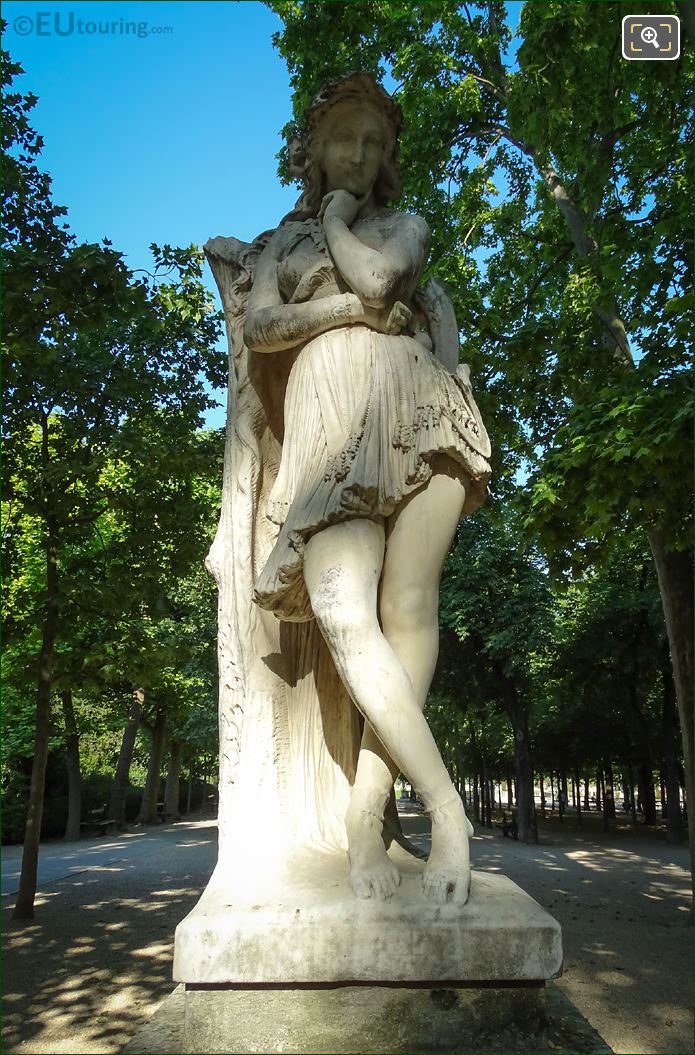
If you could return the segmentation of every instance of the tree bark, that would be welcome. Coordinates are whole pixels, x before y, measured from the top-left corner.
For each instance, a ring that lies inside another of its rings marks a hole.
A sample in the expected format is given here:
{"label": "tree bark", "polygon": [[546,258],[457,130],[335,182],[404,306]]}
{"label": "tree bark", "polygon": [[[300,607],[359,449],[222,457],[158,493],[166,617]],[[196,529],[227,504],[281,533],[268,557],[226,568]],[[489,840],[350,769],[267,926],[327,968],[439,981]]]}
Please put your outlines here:
{"label": "tree bark", "polygon": [[557,777],[558,793],[559,819],[562,823],[567,804],[566,777],[564,772],[558,772]]}
{"label": "tree bark", "polygon": [[64,841],[76,841],[80,839],[81,811],[81,775],[79,745],[79,737],[75,717],[71,689],[61,692],[61,701],[65,725],[65,738],[68,784],[68,813]]}
{"label": "tree bark", "polygon": [[657,821],[655,795],[652,770],[650,764],[643,763],[639,766],[638,777],[644,824],[647,825],[655,825]]}
{"label": "tree bark", "polygon": [[546,817],[546,801],[544,781],[544,777],[543,773],[539,773],[540,800],[541,802],[541,815],[544,820]]}
{"label": "tree bark", "polygon": [[603,831],[609,831],[609,821],[615,818],[615,811],[612,763],[606,763],[602,769],[603,811]]}
{"label": "tree bark", "polygon": [[637,823],[637,804],[635,790],[635,784],[632,764],[628,762],[628,780],[630,788],[630,811],[632,824],[636,827]]}
{"label": "tree bark", "polygon": [[682,842],[682,818],[680,804],[680,787],[677,742],[678,737],[675,692],[670,670],[664,668],[663,675],[664,681],[663,692],[662,721],[664,749],[664,773],[666,793],[666,824],[668,841],[677,845]]}
{"label": "tree bark", "polygon": [[183,743],[179,740],[172,740],[171,744],[164,799],[164,813],[166,821],[178,821],[181,817],[179,806],[179,791],[183,752]]}
{"label": "tree bark", "polygon": [[685,774],[685,804],[687,812],[691,854],[695,848],[693,837],[693,749],[693,620],[692,597],[692,559],[689,551],[668,551],[662,534],[652,530],[648,535],[650,546],[656,569],[667,631],[676,700],[680,724]]}
{"label": "tree bark", "polygon": [[584,780],[584,810],[588,813],[590,810],[590,800],[589,781],[588,776],[585,775]]}
{"label": "tree bark", "polygon": [[156,823],[158,818],[157,809],[162,759],[164,751],[166,732],[166,712],[158,706],[152,733],[152,741],[146,782],[136,823],[143,824],[149,824]]}
{"label": "tree bark", "polygon": [[492,828],[492,817],[490,795],[490,782],[487,765],[485,758],[483,756],[482,767],[482,796],[484,804],[485,814],[485,827]]}
{"label": "tree bark", "polygon": [[18,894],[13,913],[14,919],[31,920],[34,916],[34,902],[36,890],[38,860],[50,731],[51,699],[54,648],[58,633],[59,621],[58,597],[59,581],[57,561],[58,551],[57,527],[50,520],[47,525],[47,536],[45,549],[46,567],[46,605],[41,647],[38,659],[38,676],[36,694],[36,710],[34,748],[29,797]]}
{"label": "tree bark", "polygon": [[527,716],[514,683],[498,664],[497,671],[501,686],[504,704],[514,733],[517,785],[517,822],[519,830],[519,839],[524,842],[538,843],[538,836],[534,795],[534,777]]}
{"label": "tree bark", "polygon": [[579,770],[577,767],[574,774],[574,779],[576,783],[576,808],[577,822],[578,826],[583,826],[581,799],[581,783]]}
{"label": "tree bark", "polygon": [[120,830],[124,829],[126,824],[125,811],[126,792],[129,781],[130,769],[140,721],[144,699],[144,690],[137,686],[132,693],[129,716],[124,731],[112,787],[108,817],[115,821]]}

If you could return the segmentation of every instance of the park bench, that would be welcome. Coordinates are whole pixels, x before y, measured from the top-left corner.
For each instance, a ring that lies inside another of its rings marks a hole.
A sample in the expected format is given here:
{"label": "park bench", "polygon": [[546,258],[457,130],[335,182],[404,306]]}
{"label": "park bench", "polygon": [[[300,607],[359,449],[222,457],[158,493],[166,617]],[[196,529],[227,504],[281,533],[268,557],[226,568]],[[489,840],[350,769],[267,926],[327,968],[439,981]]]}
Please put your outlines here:
{"label": "park bench", "polygon": [[81,822],[80,828],[90,832],[94,832],[99,836],[105,835],[109,830],[116,831],[117,823],[114,819],[108,818],[107,813],[108,806],[102,806],[102,807],[90,810],[88,814],[88,819]]}

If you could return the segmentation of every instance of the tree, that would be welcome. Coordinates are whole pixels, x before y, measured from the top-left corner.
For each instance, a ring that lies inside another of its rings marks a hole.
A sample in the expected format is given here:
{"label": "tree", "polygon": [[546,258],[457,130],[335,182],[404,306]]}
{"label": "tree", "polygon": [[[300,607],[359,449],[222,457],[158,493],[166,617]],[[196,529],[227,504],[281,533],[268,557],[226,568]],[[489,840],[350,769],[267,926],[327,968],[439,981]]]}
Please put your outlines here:
{"label": "tree", "polygon": [[[177,465],[183,480],[195,451],[194,432],[209,401],[203,383],[223,384],[223,365],[214,347],[220,325],[201,280],[202,254],[194,249],[153,248],[155,272],[138,280],[106,241],[103,245],[79,245],[57,225],[48,177],[39,174],[33,160],[42,146],[26,117],[37,99],[13,92],[3,141],[11,175],[4,194],[7,213],[3,275],[7,323],[3,350],[6,385],[4,432],[5,497],[19,516],[31,515],[39,526],[44,557],[43,612],[40,649],[37,657],[36,731],[21,881],[15,912],[17,918],[32,918],[49,733],[56,644],[60,640],[66,581],[61,575],[61,562],[68,547],[86,546],[97,521],[122,494],[118,472],[112,472],[141,449]],[[9,84],[20,71],[3,52],[3,79]],[[147,496],[157,505],[157,477],[152,477]],[[184,540],[187,526],[179,525],[179,536]],[[148,503],[143,503],[140,516],[145,517]]]}
{"label": "tree", "polygon": [[548,645],[552,631],[551,596],[546,574],[538,557],[519,548],[513,521],[495,527],[484,511],[459,526],[455,546],[446,563],[442,581],[440,604],[440,620],[455,633],[462,653],[457,661],[463,673],[462,695],[472,692],[480,701],[493,700],[508,718],[513,734],[517,784],[518,824],[522,841],[537,841],[534,795],[534,778],[529,717],[534,697],[536,670]]}
{"label": "tree", "polygon": [[425,215],[433,231],[433,257],[453,291],[462,330],[462,355],[488,382],[481,399],[503,464],[496,488],[506,491],[521,463],[533,472],[519,499],[530,535],[542,541],[551,557],[579,562],[607,547],[630,522],[645,528],[657,572],[678,701],[689,796],[692,792],[692,609],[689,541],[691,465],[688,335],[692,332],[691,222],[692,164],[692,55],[658,65],[619,60],[621,5],[532,0],[523,6],[519,32],[523,38],[514,61],[505,5],[498,0],[476,5],[447,2],[362,4],[279,0],[269,5],[285,23],[274,39],[290,70],[296,123],[321,82],[356,67],[393,77],[406,119],[402,150],[406,203]]}

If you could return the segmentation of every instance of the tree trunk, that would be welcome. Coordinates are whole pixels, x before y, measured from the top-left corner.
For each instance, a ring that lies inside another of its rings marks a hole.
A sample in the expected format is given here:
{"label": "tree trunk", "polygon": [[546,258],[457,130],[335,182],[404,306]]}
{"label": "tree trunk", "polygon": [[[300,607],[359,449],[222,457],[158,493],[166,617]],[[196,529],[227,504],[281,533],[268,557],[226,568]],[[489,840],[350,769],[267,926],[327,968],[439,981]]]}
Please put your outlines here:
{"label": "tree trunk", "polygon": [[541,808],[541,814],[543,819],[547,818],[546,817],[546,801],[544,781],[544,776],[542,772],[539,775],[540,796]]}
{"label": "tree trunk", "polygon": [[601,773],[600,768],[597,767],[595,774],[596,790],[596,808],[597,812],[601,812],[602,808],[602,796]]}
{"label": "tree trunk", "polygon": [[166,712],[158,706],[152,733],[152,740],[146,782],[136,823],[143,824],[157,823],[158,815],[157,810],[162,759],[164,751],[166,732]]}
{"label": "tree trunk", "polygon": [[682,818],[680,804],[680,788],[677,743],[677,716],[675,690],[670,670],[664,669],[663,673],[664,683],[663,689],[662,722],[664,750],[664,771],[666,794],[666,824],[668,841],[675,844],[682,843]]}
{"label": "tree trunk", "polygon": [[579,769],[577,767],[574,774],[574,779],[576,783],[576,806],[577,822],[578,826],[582,826],[583,824],[581,801],[581,785]]}
{"label": "tree trunk", "polygon": [[662,820],[666,818],[667,814],[666,789],[665,776],[665,765],[663,762],[659,764],[659,812]]}
{"label": "tree trunk", "polygon": [[604,767],[604,799],[607,800],[605,808],[609,819],[614,820],[616,814],[615,805],[614,775],[612,762],[608,762]]}
{"label": "tree trunk", "polygon": [[692,562],[690,550],[668,552],[663,537],[658,531],[652,531],[647,534],[656,569],[668,637],[675,692],[681,732],[685,775],[685,805],[687,811],[691,856],[695,849],[693,834],[693,718],[693,619],[692,596]]}
{"label": "tree trunk", "polygon": [[473,788],[473,810],[474,816],[478,823],[482,824],[480,812],[479,784],[477,770],[473,774],[472,780]]}
{"label": "tree trunk", "polygon": [[115,821],[120,830],[124,829],[126,824],[125,811],[126,790],[129,783],[130,768],[131,764],[144,701],[144,690],[137,686],[132,693],[130,711],[123,735],[112,788],[108,815],[110,819]]}
{"label": "tree trunk", "polygon": [[183,751],[183,743],[179,740],[172,740],[170,748],[170,755],[165,788],[164,803],[164,815],[166,821],[178,821],[181,817],[179,807],[179,790]]}
{"label": "tree trunk", "polygon": [[609,763],[602,768],[603,815],[603,830],[607,832],[609,829],[609,821],[615,817],[612,765]]}
{"label": "tree trunk", "polygon": [[513,809],[513,779],[509,774],[507,777],[507,806],[510,811]]}
{"label": "tree trunk", "polygon": [[71,689],[61,692],[61,700],[65,725],[65,736],[68,785],[68,813],[64,841],[79,841],[81,828],[81,776],[79,746],[79,739],[75,717]]}
{"label": "tree trunk", "polygon": [[485,758],[483,758],[482,767],[482,796],[484,804],[485,814],[485,827],[492,828],[492,819],[490,793],[490,781],[488,773],[487,764]]}
{"label": "tree trunk", "polygon": [[549,774],[549,779],[551,795],[551,812],[554,812],[555,808],[555,787],[553,774],[552,769]]}
{"label": "tree trunk", "polygon": [[631,819],[633,826],[637,826],[637,804],[635,790],[635,785],[632,764],[628,762],[628,780],[631,794],[630,797],[630,807]]}
{"label": "tree trunk", "polygon": [[656,811],[655,794],[653,780],[653,775],[650,764],[642,763],[639,767],[639,776],[638,776],[643,814],[644,825],[653,825],[657,823]]}
{"label": "tree trunk", "polygon": [[534,777],[527,717],[513,680],[507,676],[498,663],[497,672],[500,681],[504,703],[514,734],[517,786],[517,822],[519,830],[519,839],[523,842],[538,843],[538,838],[534,794]]}
{"label": "tree trunk", "polygon": [[36,710],[34,748],[29,797],[18,894],[13,913],[15,919],[31,920],[34,916],[34,902],[36,890],[38,860],[50,731],[51,697],[54,647],[59,627],[57,554],[58,550],[57,530],[49,521],[46,545],[46,605],[41,647],[38,659],[38,676],[36,694]]}
{"label": "tree trunk", "polygon": [[584,810],[588,813],[590,810],[590,798],[589,781],[588,776],[584,776]]}

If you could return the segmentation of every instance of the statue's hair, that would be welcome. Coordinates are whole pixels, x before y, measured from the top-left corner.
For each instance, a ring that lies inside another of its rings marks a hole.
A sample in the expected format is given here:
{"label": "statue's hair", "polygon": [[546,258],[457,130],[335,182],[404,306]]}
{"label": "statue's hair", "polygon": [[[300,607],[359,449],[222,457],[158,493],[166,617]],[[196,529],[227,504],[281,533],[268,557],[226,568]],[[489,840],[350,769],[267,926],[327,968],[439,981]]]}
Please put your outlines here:
{"label": "statue's hair", "polygon": [[399,166],[399,146],[398,139],[402,125],[402,112],[400,106],[370,74],[365,72],[353,72],[330,82],[325,86],[305,112],[305,124],[303,134],[289,143],[290,175],[303,181],[303,191],[293,210],[283,221],[305,219],[317,216],[322,199],[326,192],[320,158],[321,129],[327,117],[339,103],[353,102],[370,107],[383,123],[386,141],[383,162],[374,187],[374,198],[384,206],[400,197],[402,187]]}

